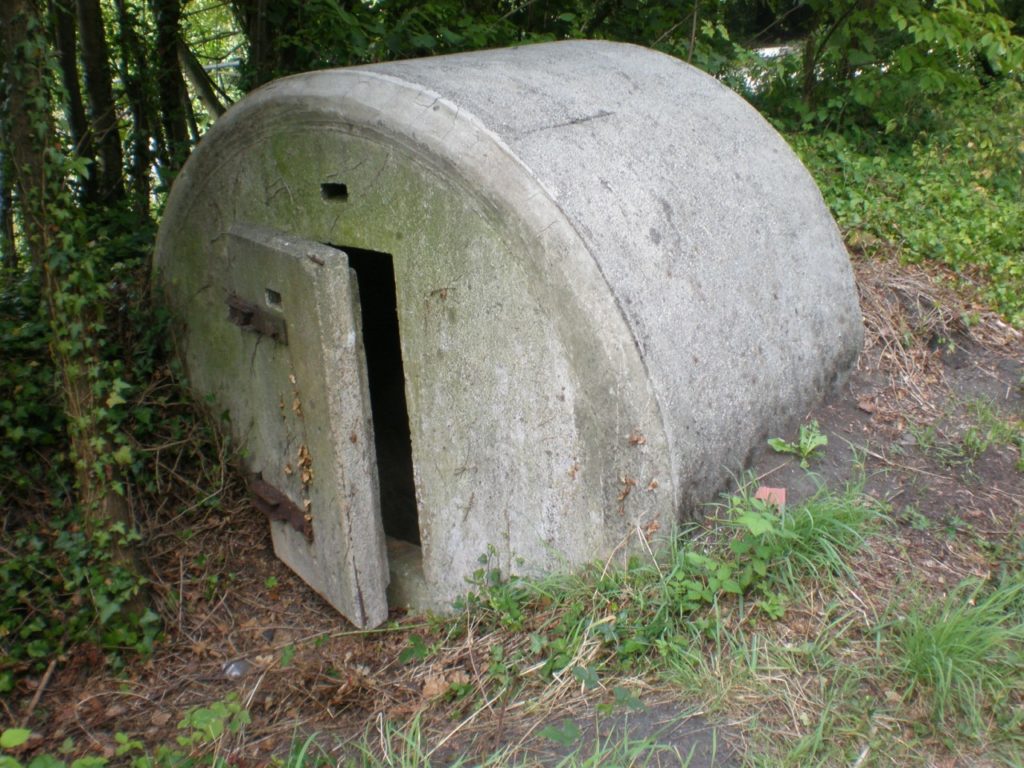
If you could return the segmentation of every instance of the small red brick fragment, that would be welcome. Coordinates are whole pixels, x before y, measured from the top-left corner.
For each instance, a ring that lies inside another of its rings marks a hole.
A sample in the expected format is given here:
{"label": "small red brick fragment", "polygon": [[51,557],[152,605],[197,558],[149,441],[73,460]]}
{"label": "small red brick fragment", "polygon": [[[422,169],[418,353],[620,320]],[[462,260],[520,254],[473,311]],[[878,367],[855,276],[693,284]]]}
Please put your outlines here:
{"label": "small red brick fragment", "polygon": [[781,509],[786,504],[786,489],[762,486],[755,492],[755,499],[766,501],[768,503],[776,506]]}

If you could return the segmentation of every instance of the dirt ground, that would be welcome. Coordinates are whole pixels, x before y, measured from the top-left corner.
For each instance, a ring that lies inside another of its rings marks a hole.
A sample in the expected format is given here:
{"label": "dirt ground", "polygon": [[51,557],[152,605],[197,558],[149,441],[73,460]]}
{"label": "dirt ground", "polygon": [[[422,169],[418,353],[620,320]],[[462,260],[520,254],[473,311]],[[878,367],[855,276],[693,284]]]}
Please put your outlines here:
{"label": "dirt ground", "polygon": [[[96,649],[80,648],[45,676],[27,678],[3,704],[8,723],[27,722],[37,735],[31,748],[54,751],[68,737],[80,748],[113,755],[117,731],[152,744],[173,743],[185,712],[236,693],[252,714],[242,752],[232,759],[236,765],[263,765],[301,734],[320,732],[324,746],[342,754],[345,742],[382,728],[385,719],[404,721],[418,714],[438,765],[459,754],[515,742],[530,748],[537,762],[551,762],[560,750],[538,748],[537,730],[572,715],[595,741],[625,729],[638,738],[651,736],[694,756],[692,766],[731,765],[729,728],[718,729],[689,704],[668,700],[637,682],[644,709],[603,719],[584,697],[570,696],[528,718],[494,707],[475,716],[439,702],[438,695],[458,676],[470,685],[487,661],[468,640],[462,655],[440,667],[401,662],[412,631],[428,636],[438,628],[427,619],[394,613],[394,623],[374,632],[356,632],[273,556],[266,521],[245,503],[240,486],[227,480],[218,513],[156,521],[150,533],[153,590],[167,630],[154,655],[112,674]],[[866,492],[891,503],[901,540],[926,577],[951,586],[970,574],[986,576],[984,561],[950,544],[949,531],[966,530],[996,545],[1024,520],[1024,474],[1018,466],[1020,446],[985,439],[996,419],[1005,424],[1024,417],[1024,336],[946,287],[941,272],[859,257],[855,262],[868,339],[858,367],[842,389],[806,417],[818,421],[830,444],[807,473],[796,459],[763,449],[753,467],[763,484],[787,488],[790,504],[812,494],[820,483],[836,489],[863,476]]]}

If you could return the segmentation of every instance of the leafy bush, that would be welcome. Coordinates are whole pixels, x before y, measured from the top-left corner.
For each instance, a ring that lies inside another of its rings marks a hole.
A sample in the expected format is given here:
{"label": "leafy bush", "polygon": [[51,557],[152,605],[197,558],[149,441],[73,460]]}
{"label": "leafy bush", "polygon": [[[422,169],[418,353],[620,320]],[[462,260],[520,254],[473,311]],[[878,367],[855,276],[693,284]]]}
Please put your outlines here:
{"label": "leafy bush", "polygon": [[803,6],[811,23],[792,53],[754,65],[753,76],[762,86],[750,94],[759,108],[792,126],[807,125],[843,132],[858,127],[910,130],[928,119],[929,110],[936,99],[946,100],[974,92],[987,80],[1019,71],[1024,61],[1024,39],[1013,33],[1012,24],[1001,15],[994,0],[944,0],[936,3],[919,0],[881,0],[865,4],[839,4],[826,0],[810,0]]}
{"label": "leafy bush", "polygon": [[[78,643],[94,644],[116,661],[123,652],[150,650],[160,626],[156,614],[143,606],[144,580],[125,556],[139,540],[139,533],[124,522],[97,523],[77,504],[74,489],[82,471],[105,478],[113,492],[125,497],[128,484],[144,492],[153,469],[136,448],[150,442],[155,429],[168,430],[181,414],[156,415],[151,389],[166,375],[167,333],[149,302],[147,245],[154,231],[115,208],[88,217],[68,216],[61,246],[55,248],[44,270],[33,264],[20,273],[5,272],[0,304],[0,426],[5,439],[0,448],[0,495],[5,499],[0,566],[0,638],[4,654],[0,666],[0,691],[11,689],[15,677],[63,657]],[[66,414],[66,383],[59,378],[53,356],[63,356],[84,372],[94,406],[77,409],[73,422]],[[93,430],[88,460],[73,453],[69,436],[87,425]],[[64,274],[66,282],[48,294],[55,307],[43,310],[43,272]]]}
{"label": "leafy bush", "polygon": [[40,461],[40,455],[47,456],[60,444],[66,428],[56,386],[55,373],[48,355],[46,322],[41,310],[41,300],[38,282],[26,274],[12,276],[7,288],[0,295],[0,358],[5,362],[0,368],[0,436],[0,498],[14,499],[34,494],[45,485],[48,471],[54,469],[54,461]]}
{"label": "leafy bush", "polygon": [[144,583],[136,574],[112,561],[110,537],[128,538],[133,535],[119,528],[89,537],[74,519],[57,517],[48,523],[26,525],[6,538],[4,558],[0,562],[0,637],[4,650],[0,671],[0,693],[12,690],[15,675],[45,666],[46,660],[59,658],[76,644],[87,642],[116,653],[124,651],[145,652],[150,650],[160,628],[159,618],[150,610],[128,609],[136,602]]}
{"label": "leafy bush", "polygon": [[1015,325],[1024,326],[1024,149],[1019,128],[1024,122],[1024,87],[1008,80],[969,97],[958,97],[936,107],[933,130],[920,133],[911,143],[864,133],[814,135],[809,133],[790,134],[790,140],[809,167],[850,243],[894,248],[908,261],[934,260],[952,268],[964,282],[979,286],[981,293]]}

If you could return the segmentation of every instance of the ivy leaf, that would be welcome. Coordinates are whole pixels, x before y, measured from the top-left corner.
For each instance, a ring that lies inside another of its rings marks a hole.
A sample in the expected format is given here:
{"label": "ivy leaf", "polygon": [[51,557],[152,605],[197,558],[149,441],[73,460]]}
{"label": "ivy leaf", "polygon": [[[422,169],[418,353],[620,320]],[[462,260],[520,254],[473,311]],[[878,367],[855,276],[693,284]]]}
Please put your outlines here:
{"label": "ivy leaf", "polygon": [[27,742],[31,735],[31,731],[23,728],[9,728],[0,733],[0,747],[7,749],[13,749],[21,746]]}
{"label": "ivy leaf", "polygon": [[126,465],[131,463],[132,459],[132,453],[130,445],[121,445],[112,455],[112,457],[115,462],[120,465]]}

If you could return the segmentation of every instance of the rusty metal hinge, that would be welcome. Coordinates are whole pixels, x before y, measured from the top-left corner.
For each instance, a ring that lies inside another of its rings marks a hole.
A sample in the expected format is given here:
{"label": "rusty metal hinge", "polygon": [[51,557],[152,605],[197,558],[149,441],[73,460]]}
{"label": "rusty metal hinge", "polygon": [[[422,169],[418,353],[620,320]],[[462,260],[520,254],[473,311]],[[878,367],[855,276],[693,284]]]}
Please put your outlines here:
{"label": "rusty metal hinge", "polygon": [[287,333],[285,319],[273,313],[232,293],[226,300],[229,309],[228,320],[245,330],[268,336],[282,344],[287,344]]}
{"label": "rusty metal hinge", "polygon": [[282,492],[268,483],[257,477],[249,480],[248,485],[256,509],[272,520],[283,521],[305,536],[308,541],[312,542],[313,534],[311,517]]}

